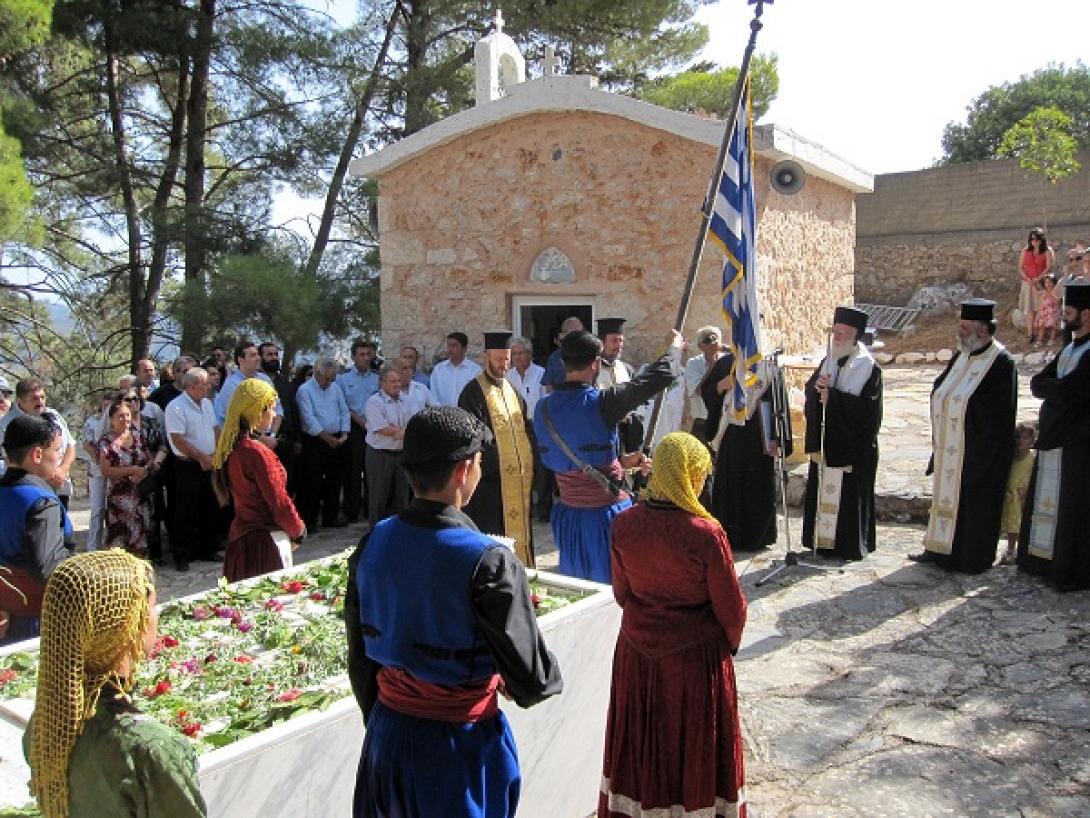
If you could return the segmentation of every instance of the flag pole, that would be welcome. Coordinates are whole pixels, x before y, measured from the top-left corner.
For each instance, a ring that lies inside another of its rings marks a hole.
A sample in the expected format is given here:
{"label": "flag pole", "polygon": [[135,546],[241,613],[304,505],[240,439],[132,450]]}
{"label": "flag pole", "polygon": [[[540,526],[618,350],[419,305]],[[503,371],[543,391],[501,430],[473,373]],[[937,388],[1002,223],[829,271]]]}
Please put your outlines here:
{"label": "flag pole", "polygon": [[[750,36],[744,52],[737,80],[733,92],[730,113],[726,121],[725,131],[702,210],[702,219],[699,233],[694,247],[687,278],[678,309],[674,325],[675,331],[682,332],[690,305],[706,242],[716,197],[735,123],[748,77],[751,59],[755,50],[757,35],[763,26],[760,20],[766,3],[771,5],[774,0],[746,0],[749,4],[755,6],[754,17],[750,23]],[[650,454],[651,444],[660,416],[665,393],[659,393],[655,400],[643,443],[644,452]]]}

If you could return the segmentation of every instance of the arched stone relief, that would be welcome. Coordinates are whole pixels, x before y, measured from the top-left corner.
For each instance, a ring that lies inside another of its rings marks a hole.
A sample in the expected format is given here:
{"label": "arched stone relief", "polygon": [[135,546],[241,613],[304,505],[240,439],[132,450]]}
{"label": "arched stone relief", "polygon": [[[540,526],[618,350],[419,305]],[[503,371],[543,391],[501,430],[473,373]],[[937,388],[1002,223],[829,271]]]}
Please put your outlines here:
{"label": "arched stone relief", "polygon": [[552,284],[571,283],[575,281],[575,274],[572,262],[564,252],[555,246],[550,246],[537,255],[532,265],[530,279],[536,282]]}

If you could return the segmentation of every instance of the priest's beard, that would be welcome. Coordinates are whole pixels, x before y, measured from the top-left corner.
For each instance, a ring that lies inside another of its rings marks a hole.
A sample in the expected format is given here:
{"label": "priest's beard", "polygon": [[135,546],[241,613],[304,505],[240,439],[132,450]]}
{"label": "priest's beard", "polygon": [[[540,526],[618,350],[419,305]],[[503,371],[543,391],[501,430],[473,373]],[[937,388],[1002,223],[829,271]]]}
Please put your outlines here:
{"label": "priest's beard", "polygon": [[271,377],[275,377],[280,374],[281,364],[279,360],[275,360],[273,361],[263,361],[261,365],[264,372]]}
{"label": "priest's beard", "polygon": [[983,349],[989,343],[990,339],[986,337],[982,338],[974,334],[966,338],[962,338],[959,334],[958,339],[958,347],[961,352],[968,355]]}
{"label": "priest's beard", "polygon": [[837,360],[850,355],[856,350],[856,343],[846,343],[842,344],[832,343],[830,346],[830,357],[835,360]]}

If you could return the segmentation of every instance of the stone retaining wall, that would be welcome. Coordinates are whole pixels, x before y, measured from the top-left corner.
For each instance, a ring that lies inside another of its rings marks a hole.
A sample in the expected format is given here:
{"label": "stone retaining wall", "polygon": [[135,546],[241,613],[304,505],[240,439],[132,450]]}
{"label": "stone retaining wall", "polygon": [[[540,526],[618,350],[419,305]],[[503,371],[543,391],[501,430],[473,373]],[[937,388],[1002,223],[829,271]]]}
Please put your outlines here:
{"label": "stone retaining wall", "polygon": [[969,163],[875,177],[875,193],[858,195],[855,293],[858,302],[903,305],[920,286],[957,281],[968,282],[976,294],[1008,303],[1017,294],[1017,264],[1029,227],[1040,225],[1047,214],[1049,243],[1063,253],[1078,239],[1090,239],[1090,151],[1079,155],[1084,170],[1057,184],[1041,187],[1038,177],[1030,177],[1012,160]]}

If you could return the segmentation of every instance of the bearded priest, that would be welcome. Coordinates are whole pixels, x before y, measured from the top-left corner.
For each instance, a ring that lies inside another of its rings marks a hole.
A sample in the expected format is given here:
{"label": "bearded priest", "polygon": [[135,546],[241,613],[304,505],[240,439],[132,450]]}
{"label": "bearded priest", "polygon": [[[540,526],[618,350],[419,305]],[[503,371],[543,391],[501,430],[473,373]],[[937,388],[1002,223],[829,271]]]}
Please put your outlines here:
{"label": "bearded priest", "polygon": [[805,386],[806,449],[810,462],[805,499],[802,542],[808,549],[816,544],[817,552],[847,560],[861,559],[876,548],[876,529],[874,487],[878,461],[877,435],[881,424],[883,398],[881,370],[861,340],[867,326],[867,313],[852,307],[836,307],[827,355]]}
{"label": "bearded priest", "polygon": [[997,325],[994,315],[995,301],[977,298],[961,302],[957,352],[934,384],[931,399],[933,453],[927,474],[933,474],[932,504],[923,552],[910,557],[917,562],[930,562],[954,571],[975,574],[987,570],[995,561],[1006,488],[1014,451],[1014,436],[1017,402],[1017,370],[1012,356],[994,337]]}
{"label": "bearded priest", "polygon": [[505,377],[510,365],[511,331],[503,330],[484,333],[484,369],[462,389],[458,402],[459,407],[471,413],[491,430],[493,437],[482,449],[482,475],[480,483],[464,511],[483,532],[513,539],[515,553],[527,568],[535,565],[531,525],[535,438],[531,421],[524,400]]}
{"label": "bearded priest", "polygon": [[1090,353],[1090,283],[1069,283],[1065,291],[1063,317],[1066,327],[1072,331],[1073,339],[1055,358],[1030,380],[1031,393],[1042,400],[1039,418],[1038,455],[1026,496],[1019,542],[1018,565],[1021,570],[1041,576],[1062,592],[1090,588],[1090,554],[1085,515],[1090,504],[1090,479],[1086,470],[1090,461]]}

